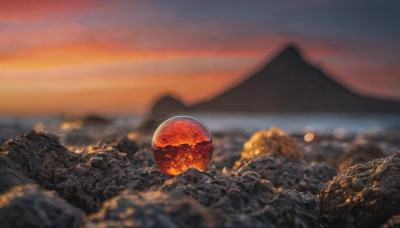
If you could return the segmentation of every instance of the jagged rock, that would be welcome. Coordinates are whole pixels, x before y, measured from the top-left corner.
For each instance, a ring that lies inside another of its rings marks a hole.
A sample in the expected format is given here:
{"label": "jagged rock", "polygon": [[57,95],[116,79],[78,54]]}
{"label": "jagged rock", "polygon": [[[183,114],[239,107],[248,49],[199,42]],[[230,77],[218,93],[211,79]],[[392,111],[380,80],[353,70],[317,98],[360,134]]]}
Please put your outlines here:
{"label": "jagged rock", "polygon": [[9,159],[2,154],[0,154],[0,193],[1,193],[8,190],[14,186],[33,183],[33,181],[28,178],[24,175],[23,171],[15,167],[14,163]]}
{"label": "jagged rock", "polygon": [[70,205],[62,199],[59,198],[54,192],[42,190],[37,185],[19,185],[0,195],[0,227],[69,227],[80,227],[84,225],[86,220],[85,214],[80,210]]}
{"label": "jagged rock", "polygon": [[115,196],[120,192],[127,189],[135,191],[141,191],[146,190],[156,185],[160,185],[170,177],[151,167],[141,168],[139,167],[135,168],[126,155],[111,147],[99,148],[93,147],[84,152],[75,165],[59,173],[59,178],[56,183],[55,188],[62,196],[74,205],[88,212],[94,212],[99,209],[104,201]]}
{"label": "jagged rock", "polygon": [[166,174],[157,169],[157,168],[153,166],[151,167],[139,168],[135,170],[135,171],[132,177],[133,181],[130,181],[127,185],[127,189],[132,190],[130,191],[138,192],[150,189],[154,187],[157,187],[162,185],[166,181],[172,178],[172,176]]}
{"label": "jagged rock", "polygon": [[394,155],[390,157],[379,159],[366,163],[353,166],[343,171],[331,181],[328,182],[325,188],[321,190],[320,197],[321,212],[328,222],[331,227],[377,227],[387,221],[391,216],[400,214],[400,196],[399,192],[400,186],[400,151]]}
{"label": "jagged rock", "polygon": [[153,161],[152,154],[150,148],[144,148],[135,153],[135,154],[131,156],[130,160],[133,166],[137,168],[143,168],[148,167],[155,166],[154,159]]}
{"label": "jagged rock", "polygon": [[396,216],[391,217],[385,224],[380,227],[382,228],[400,228],[400,215],[396,215]]}
{"label": "jagged rock", "polygon": [[284,131],[278,128],[273,127],[269,130],[262,130],[257,132],[253,134],[249,141],[244,144],[243,149],[240,160],[235,163],[235,168],[238,168],[249,161],[263,155],[269,156],[270,155],[278,155],[296,159],[302,159],[294,140],[286,135]]}
{"label": "jagged rock", "polygon": [[293,191],[288,191],[274,188],[271,182],[260,178],[258,174],[254,172],[247,172],[239,176],[232,174],[225,174],[212,171],[203,172],[196,169],[190,169],[169,180],[160,188],[161,191],[173,194],[187,195],[192,197],[202,204],[220,215],[226,222],[225,226],[232,227],[264,227],[268,226],[275,227],[319,227],[319,210],[317,198],[309,193],[301,193]]}
{"label": "jagged rock", "polygon": [[92,212],[98,210],[101,206],[104,200],[108,199],[116,195],[125,188],[131,179],[134,173],[134,169],[129,169],[130,163],[127,157],[111,147],[105,148],[91,148],[88,152],[83,154],[75,164],[64,169],[59,169],[55,171],[57,175],[57,180],[53,183],[40,183],[44,186],[48,188],[57,190],[60,195],[76,206],[88,212]]}
{"label": "jagged rock", "polygon": [[[130,139],[125,136],[121,136],[109,135],[103,138],[102,138],[95,143],[92,144],[92,148],[95,147],[99,148],[103,147],[104,148],[110,146],[116,149],[121,152],[126,153],[127,157],[129,158],[133,158],[136,152],[140,151],[140,147],[138,143],[134,140]],[[90,148],[89,144],[86,148]]]}
{"label": "jagged rock", "polygon": [[348,168],[349,167],[359,163],[365,163],[373,160],[378,158],[382,158],[385,157],[385,156],[381,150],[376,144],[372,143],[355,143],[347,148],[346,152],[341,156],[339,158],[337,162],[337,166],[339,170],[343,170]]}
{"label": "jagged rock", "polygon": [[[55,190],[65,199],[75,206],[80,208],[88,212],[93,212],[98,210],[104,201],[113,197],[123,190],[129,189],[138,191],[148,189],[154,185],[160,185],[169,177],[154,169],[139,167],[135,168],[129,160],[126,154],[122,153],[110,146],[106,147],[96,147],[90,146],[79,154],[69,151],[61,145],[57,137],[47,134],[39,133],[32,131],[15,139],[10,140],[1,147],[1,154],[6,158],[12,161],[16,169],[35,181],[46,189]],[[5,189],[8,186],[3,185]]]}
{"label": "jagged rock", "polygon": [[307,191],[317,195],[324,185],[324,183],[332,179],[337,173],[335,169],[323,163],[318,163],[310,165],[306,162],[284,157],[276,157],[262,156],[243,166],[238,173],[240,175],[244,174],[249,171],[252,171],[258,173],[262,179],[266,179],[272,182],[275,187],[281,187],[287,189],[294,189],[302,192]]}
{"label": "jagged rock", "polygon": [[16,169],[20,170],[28,177],[41,184],[44,183],[55,183],[56,174],[55,170],[61,170],[72,166],[78,160],[78,155],[69,151],[61,145],[59,140],[56,136],[49,134],[38,133],[35,131],[31,131],[14,139],[8,140],[0,149],[0,153],[12,161]]}
{"label": "jagged rock", "polygon": [[105,202],[102,208],[96,214],[92,214],[90,217],[92,223],[87,227],[172,227],[221,227],[222,224],[215,214],[213,214],[210,210],[189,197],[178,199],[171,198],[169,194],[165,194],[158,192],[154,192],[150,191],[142,194],[134,194],[125,192]]}

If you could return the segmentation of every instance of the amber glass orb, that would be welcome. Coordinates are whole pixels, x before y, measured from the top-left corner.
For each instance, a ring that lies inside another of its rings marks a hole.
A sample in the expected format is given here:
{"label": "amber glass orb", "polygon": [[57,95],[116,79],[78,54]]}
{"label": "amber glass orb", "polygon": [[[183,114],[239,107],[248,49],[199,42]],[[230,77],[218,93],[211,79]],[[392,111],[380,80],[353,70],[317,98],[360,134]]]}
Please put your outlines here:
{"label": "amber glass orb", "polygon": [[194,118],[187,116],[175,116],[163,122],[157,129],[154,134],[152,141],[152,154],[157,168],[166,173],[172,175],[176,175],[190,168],[196,168],[200,170],[204,170],[207,168],[211,161],[213,153],[212,138],[210,133],[204,124]]}

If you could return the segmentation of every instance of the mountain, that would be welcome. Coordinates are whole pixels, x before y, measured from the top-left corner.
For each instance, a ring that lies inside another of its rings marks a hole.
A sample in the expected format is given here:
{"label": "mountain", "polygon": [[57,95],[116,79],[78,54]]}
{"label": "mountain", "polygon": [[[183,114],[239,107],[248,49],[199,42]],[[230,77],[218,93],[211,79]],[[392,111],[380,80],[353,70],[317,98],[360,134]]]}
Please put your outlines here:
{"label": "mountain", "polygon": [[188,110],[188,107],[187,107],[178,99],[171,95],[167,95],[156,101],[151,110],[151,113],[155,113],[174,112],[180,112]]}
{"label": "mountain", "polygon": [[[204,101],[185,108],[185,111],[192,112],[276,112],[280,111],[289,112],[400,112],[400,102],[398,101],[381,99],[359,95],[334,80],[319,69],[306,62],[296,47],[291,45],[287,47],[270,62],[264,66],[261,70],[247,78],[247,79],[210,100]],[[159,113],[164,112],[180,112],[185,105],[177,99],[171,107],[162,101],[169,99],[163,98],[154,105],[152,110]]]}

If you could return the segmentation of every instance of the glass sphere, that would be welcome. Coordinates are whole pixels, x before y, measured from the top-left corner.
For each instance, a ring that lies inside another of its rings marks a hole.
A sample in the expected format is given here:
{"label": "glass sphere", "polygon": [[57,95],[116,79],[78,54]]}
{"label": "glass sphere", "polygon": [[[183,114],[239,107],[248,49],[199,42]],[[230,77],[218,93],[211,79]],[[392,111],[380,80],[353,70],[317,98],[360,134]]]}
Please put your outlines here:
{"label": "glass sphere", "polygon": [[194,118],[187,116],[175,116],[163,122],[157,129],[154,134],[152,141],[152,155],[157,168],[166,173],[172,175],[176,175],[190,168],[196,168],[203,171],[207,168],[211,161],[213,153],[212,138],[210,133],[204,124]]}

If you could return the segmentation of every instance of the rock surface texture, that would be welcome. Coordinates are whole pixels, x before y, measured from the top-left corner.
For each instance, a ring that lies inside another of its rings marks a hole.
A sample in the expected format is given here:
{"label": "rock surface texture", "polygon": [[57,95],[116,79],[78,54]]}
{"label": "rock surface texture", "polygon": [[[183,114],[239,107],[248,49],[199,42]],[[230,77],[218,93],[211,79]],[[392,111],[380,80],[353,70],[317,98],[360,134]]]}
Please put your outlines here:
{"label": "rock surface texture", "polygon": [[[121,191],[126,189],[139,190],[144,190],[149,188],[153,185],[163,183],[162,177],[168,178],[159,171],[153,172],[151,168],[143,169],[134,169],[126,154],[121,153],[112,147],[89,147],[80,154],[68,151],[65,147],[63,147],[54,135],[44,134],[31,131],[22,136],[16,138],[5,143],[1,148],[1,153],[6,159],[10,160],[17,170],[21,170],[25,175],[47,189],[55,190],[64,198],[75,206],[82,209],[88,213],[96,211],[102,206],[103,201],[116,195]],[[15,181],[25,181],[23,176],[20,178],[15,175]],[[14,173],[21,176],[19,172]]]}
{"label": "rock surface texture", "polygon": [[[400,210],[400,152],[392,156],[349,167],[337,174],[335,169],[324,163],[302,161],[302,148],[298,149],[295,141],[278,128],[256,132],[247,143],[248,135],[224,134],[216,135],[215,163],[206,170],[189,169],[176,176],[166,175],[155,167],[150,150],[151,139],[148,135],[114,134],[99,138],[95,144],[77,146],[75,142],[62,146],[57,136],[32,131],[4,143],[0,148],[0,227],[271,227],[397,227]],[[358,150],[357,155],[366,150]]]}
{"label": "rock surface texture", "polygon": [[72,227],[80,227],[84,225],[86,221],[86,217],[84,212],[72,206],[62,199],[57,196],[56,193],[42,190],[37,185],[21,185],[13,188],[0,196],[0,227],[63,227],[67,228]]}
{"label": "rock surface texture", "polygon": [[396,215],[396,216],[391,217],[385,224],[380,227],[384,228],[400,228],[400,215]]}
{"label": "rock surface texture", "polygon": [[309,193],[301,193],[294,191],[281,190],[274,188],[271,182],[260,178],[258,174],[254,172],[248,172],[244,173],[240,176],[232,174],[226,174],[210,171],[206,172],[202,172],[195,169],[190,169],[168,181],[161,187],[161,191],[183,196],[187,195],[192,197],[202,204],[220,215],[226,222],[225,226],[232,227],[263,227],[267,226],[286,227],[315,227],[319,225],[319,214],[318,201],[316,197]]}
{"label": "rock surface texture", "polygon": [[336,170],[323,163],[318,163],[314,165],[311,165],[306,162],[284,157],[276,157],[262,156],[253,160],[239,169],[239,176],[249,171],[256,172],[261,178],[270,180],[275,187],[281,187],[287,189],[292,189],[303,192],[308,191],[314,194],[318,194],[322,187],[324,187],[325,183],[333,178],[337,174]]}
{"label": "rock surface texture", "polygon": [[100,211],[90,216],[92,224],[88,227],[211,227],[221,227],[221,221],[210,210],[191,198],[177,199],[170,198],[170,195],[151,191],[141,194],[133,194],[128,192],[124,192],[120,195],[115,197],[110,200],[106,201]]}
{"label": "rock surface texture", "polygon": [[363,164],[358,164],[347,169],[338,174],[333,180],[328,182],[326,186],[320,193],[320,202],[322,215],[327,219],[328,223],[331,227],[377,227],[384,224],[391,216],[400,214],[400,151],[394,155],[390,157],[379,159]]}

